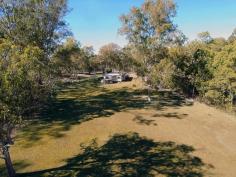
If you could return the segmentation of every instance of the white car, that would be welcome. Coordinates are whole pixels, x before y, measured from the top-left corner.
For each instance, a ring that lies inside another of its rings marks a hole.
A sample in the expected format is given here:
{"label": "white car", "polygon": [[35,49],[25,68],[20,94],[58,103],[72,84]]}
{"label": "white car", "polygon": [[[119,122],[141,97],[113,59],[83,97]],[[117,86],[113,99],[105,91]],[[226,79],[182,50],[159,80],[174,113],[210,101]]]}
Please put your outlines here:
{"label": "white car", "polygon": [[103,78],[102,82],[105,83],[113,83],[122,82],[122,76],[118,73],[108,73],[104,75]]}

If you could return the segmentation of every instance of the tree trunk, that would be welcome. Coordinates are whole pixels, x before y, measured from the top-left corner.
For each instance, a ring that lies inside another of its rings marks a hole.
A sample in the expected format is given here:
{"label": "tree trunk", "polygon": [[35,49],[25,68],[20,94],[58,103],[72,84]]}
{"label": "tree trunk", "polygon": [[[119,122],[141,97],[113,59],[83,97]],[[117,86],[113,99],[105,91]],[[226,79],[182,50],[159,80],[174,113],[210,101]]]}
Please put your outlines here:
{"label": "tree trunk", "polygon": [[150,86],[148,84],[148,102],[150,103],[151,102],[150,91]]}
{"label": "tree trunk", "polygon": [[230,92],[231,102],[231,109],[233,109],[234,105],[234,96],[233,92]]}
{"label": "tree trunk", "polygon": [[5,158],[5,164],[7,169],[8,175],[10,177],[16,177],[16,173],[13,167],[13,166],[10,155],[9,150],[9,148],[5,146],[3,150],[4,160]]}
{"label": "tree trunk", "polygon": [[193,100],[195,96],[195,88],[193,86],[192,95]]}

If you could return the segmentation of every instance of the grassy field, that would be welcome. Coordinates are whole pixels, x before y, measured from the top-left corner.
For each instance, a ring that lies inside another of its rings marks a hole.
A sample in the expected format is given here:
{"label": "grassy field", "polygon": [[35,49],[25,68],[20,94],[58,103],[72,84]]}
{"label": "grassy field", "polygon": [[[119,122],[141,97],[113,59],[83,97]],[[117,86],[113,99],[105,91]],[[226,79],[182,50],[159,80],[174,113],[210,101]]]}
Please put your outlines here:
{"label": "grassy field", "polygon": [[[190,104],[182,97],[175,93],[163,92],[152,93],[152,104],[146,101],[146,92],[140,80],[137,79],[131,82],[103,86],[96,80],[87,80],[75,83],[63,84],[59,87],[57,97],[46,106],[36,120],[31,122],[24,130],[18,133],[16,144],[12,147],[11,152],[15,167],[20,176],[27,177],[27,176],[40,177],[45,176],[50,177],[54,176],[59,177],[81,176],[120,177],[149,177],[153,176],[162,177],[175,177],[179,176],[188,177],[214,176],[219,177],[233,177],[236,173],[236,119],[232,116],[213,108],[197,102]],[[4,176],[4,167],[0,164],[0,176]]]}

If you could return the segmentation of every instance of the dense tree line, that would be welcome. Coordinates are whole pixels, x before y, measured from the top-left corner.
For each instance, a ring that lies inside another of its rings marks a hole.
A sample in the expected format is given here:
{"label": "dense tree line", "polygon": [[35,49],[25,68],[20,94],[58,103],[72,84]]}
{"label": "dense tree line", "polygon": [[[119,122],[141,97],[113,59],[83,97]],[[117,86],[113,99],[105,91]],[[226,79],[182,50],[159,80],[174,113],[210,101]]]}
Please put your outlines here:
{"label": "dense tree line", "polygon": [[146,0],[141,7],[133,7],[128,14],[121,16],[122,26],[120,30],[121,34],[125,35],[129,42],[132,58],[134,59],[137,73],[144,78],[148,85],[154,88],[168,88],[180,91],[189,96],[199,98],[208,103],[219,105],[229,105],[233,106],[235,100],[236,88],[236,55],[235,51],[236,43],[236,29],[227,40],[223,38],[212,38],[208,32],[203,32],[199,34],[199,39],[189,42],[182,32],[178,30],[177,26],[172,22],[176,14],[176,6],[172,0]]}
{"label": "dense tree line", "polygon": [[236,89],[236,59],[235,46],[236,42],[232,41],[232,37],[228,40],[221,38],[214,38],[210,37],[209,33],[204,33],[208,35],[203,38],[201,37],[197,40],[187,43],[182,46],[170,47],[168,53],[168,57],[164,59],[159,63],[157,63],[157,67],[155,75],[156,75],[156,84],[166,88],[179,89],[190,96],[197,97],[208,103],[219,105],[229,105],[233,106],[235,97]]}
{"label": "dense tree line", "polygon": [[82,73],[86,73],[91,74],[92,72],[96,73],[97,72],[104,72],[102,73],[116,71],[125,72],[134,71],[134,61],[130,52],[129,47],[122,48],[118,45],[114,43],[110,43],[105,45],[101,47],[98,53],[96,55],[92,46],[84,46],[82,47],[78,41],[72,37],[68,37],[65,42],[58,46],[58,47],[52,58],[52,62],[54,63],[55,69],[59,75],[63,76],[64,75],[68,75]]}

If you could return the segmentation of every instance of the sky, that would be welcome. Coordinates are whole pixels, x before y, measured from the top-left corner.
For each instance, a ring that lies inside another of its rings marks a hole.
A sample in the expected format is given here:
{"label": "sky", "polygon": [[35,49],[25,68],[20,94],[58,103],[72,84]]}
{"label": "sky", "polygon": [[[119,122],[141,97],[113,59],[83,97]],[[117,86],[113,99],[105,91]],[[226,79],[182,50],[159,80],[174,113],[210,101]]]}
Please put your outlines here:
{"label": "sky", "polygon": [[[123,47],[127,42],[124,36],[118,35],[118,30],[121,26],[119,18],[122,14],[127,14],[132,6],[140,6],[145,0],[69,0],[69,8],[70,12],[67,14],[66,19],[70,29],[73,33],[74,37],[84,46],[94,46],[95,51],[98,51],[100,47],[109,43],[116,43]],[[223,37],[227,38],[232,32],[235,27],[236,29],[236,0],[175,0],[177,7],[177,15],[174,19],[174,23],[177,24],[179,29],[187,36],[190,41],[196,38],[198,33],[205,31],[209,31],[213,37]]]}

